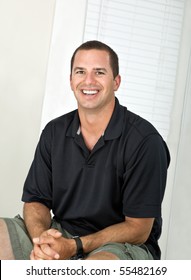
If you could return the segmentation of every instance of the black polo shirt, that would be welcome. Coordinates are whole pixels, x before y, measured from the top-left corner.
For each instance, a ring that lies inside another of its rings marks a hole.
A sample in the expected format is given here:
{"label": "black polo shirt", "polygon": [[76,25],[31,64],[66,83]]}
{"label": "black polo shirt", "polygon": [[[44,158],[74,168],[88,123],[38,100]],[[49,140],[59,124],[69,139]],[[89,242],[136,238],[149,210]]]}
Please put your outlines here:
{"label": "black polo shirt", "polygon": [[87,149],[79,129],[80,125],[78,111],[76,110],[51,121],[46,126],[41,135],[32,164],[25,182],[22,199],[25,202],[39,202],[51,209],[57,221],[61,223],[63,228],[67,230],[72,234],[81,236],[93,233],[113,224],[123,222],[125,216],[134,217],[156,217],[153,229],[147,243],[155,258],[160,258],[160,252],[157,241],[161,233],[161,204],[164,194],[169,156],[168,150],[165,143],[157,131],[150,123],[121,106],[116,98],[115,109],[106,130],[91,152]]}

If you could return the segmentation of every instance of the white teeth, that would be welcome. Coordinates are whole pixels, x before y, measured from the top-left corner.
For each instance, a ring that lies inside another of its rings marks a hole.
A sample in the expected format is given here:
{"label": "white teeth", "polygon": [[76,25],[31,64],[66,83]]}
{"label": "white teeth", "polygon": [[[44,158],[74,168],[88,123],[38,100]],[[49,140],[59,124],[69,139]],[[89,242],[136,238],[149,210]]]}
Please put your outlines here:
{"label": "white teeth", "polygon": [[97,93],[99,91],[95,90],[83,90],[83,93],[89,95],[93,95]]}

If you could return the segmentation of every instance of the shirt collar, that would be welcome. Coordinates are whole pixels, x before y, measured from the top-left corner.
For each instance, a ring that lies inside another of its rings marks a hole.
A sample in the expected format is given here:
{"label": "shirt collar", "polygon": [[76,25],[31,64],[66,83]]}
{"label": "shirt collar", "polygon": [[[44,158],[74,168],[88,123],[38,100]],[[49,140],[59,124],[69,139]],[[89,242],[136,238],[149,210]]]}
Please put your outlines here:
{"label": "shirt collar", "polygon": [[115,105],[114,110],[108,125],[105,131],[104,136],[105,140],[110,140],[118,138],[121,135],[122,131],[124,116],[124,110],[125,108],[119,104],[119,102],[117,98],[115,98]]}
{"label": "shirt collar", "polygon": [[73,119],[70,124],[66,133],[66,136],[70,137],[74,137],[73,138],[77,135],[79,134],[80,130],[79,131],[80,126],[80,122],[78,112],[78,110],[76,110],[74,111],[74,115]]}
{"label": "shirt collar", "polygon": [[[117,98],[115,98],[115,105],[114,110],[108,125],[104,133],[103,134],[104,139],[106,140],[110,140],[118,138],[121,135],[122,131],[124,115],[124,111],[125,107],[121,106]],[[76,109],[75,111],[73,120],[69,126],[67,131],[66,136],[73,137],[74,137],[80,133],[80,122],[78,112]]]}

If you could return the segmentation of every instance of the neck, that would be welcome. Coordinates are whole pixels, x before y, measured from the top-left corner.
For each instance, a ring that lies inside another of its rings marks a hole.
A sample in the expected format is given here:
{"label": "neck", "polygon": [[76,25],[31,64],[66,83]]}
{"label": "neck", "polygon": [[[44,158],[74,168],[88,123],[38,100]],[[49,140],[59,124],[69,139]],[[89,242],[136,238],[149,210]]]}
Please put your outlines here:
{"label": "neck", "polygon": [[115,100],[112,105],[113,106],[104,107],[104,109],[97,112],[80,110],[80,108],[78,109],[79,113],[80,120],[81,126],[81,132],[83,136],[85,143],[89,150],[92,150],[95,145],[99,139],[103,134],[109,122],[113,112],[115,104]]}
{"label": "neck", "polygon": [[100,134],[100,137],[105,130],[109,122],[113,112],[115,104],[115,100],[110,106],[106,107],[103,109],[99,111],[95,111],[87,110],[88,111],[78,109],[81,126],[81,131],[83,131],[83,130],[91,134]]}

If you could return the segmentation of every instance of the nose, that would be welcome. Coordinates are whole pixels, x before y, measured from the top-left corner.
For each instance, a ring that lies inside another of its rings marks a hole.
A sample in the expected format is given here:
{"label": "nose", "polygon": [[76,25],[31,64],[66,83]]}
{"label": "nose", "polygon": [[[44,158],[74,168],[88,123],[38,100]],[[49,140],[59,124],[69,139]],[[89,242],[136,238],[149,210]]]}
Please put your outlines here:
{"label": "nose", "polygon": [[85,80],[86,84],[90,85],[91,84],[95,83],[95,74],[91,72],[87,73],[86,72]]}

